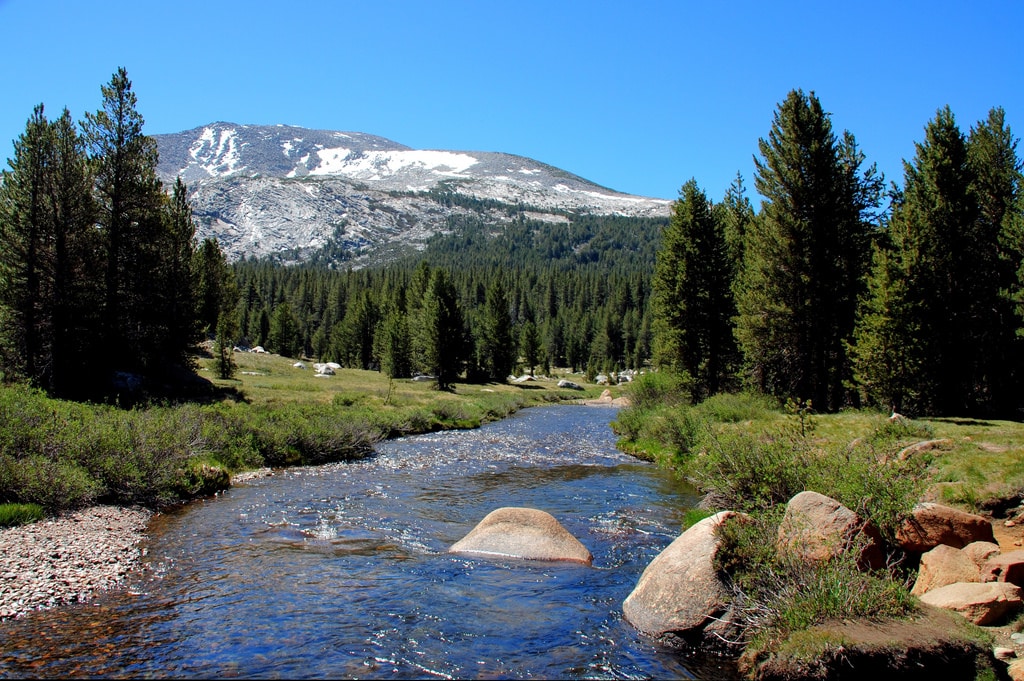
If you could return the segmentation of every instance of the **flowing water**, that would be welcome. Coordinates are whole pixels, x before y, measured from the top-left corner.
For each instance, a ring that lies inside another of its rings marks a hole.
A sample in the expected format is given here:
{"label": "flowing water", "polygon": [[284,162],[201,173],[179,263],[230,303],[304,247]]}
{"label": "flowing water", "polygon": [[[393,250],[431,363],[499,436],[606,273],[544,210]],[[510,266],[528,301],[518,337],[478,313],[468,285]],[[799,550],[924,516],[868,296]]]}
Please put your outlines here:
{"label": "flowing water", "polygon": [[[711,659],[687,658],[637,633],[621,616],[621,605],[649,561],[679,534],[683,511],[696,503],[693,491],[655,468],[617,452],[609,426],[614,410],[564,405],[524,410],[510,419],[475,430],[423,435],[383,443],[374,457],[361,462],[287,470],[237,486],[215,499],[194,503],[153,520],[144,569],[125,586],[90,603],[36,614],[0,626],[0,676],[262,677],[305,678],[729,678],[733,671]],[[502,506],[527,506],[549,511],[594,554],[593,566],[447,554],[446,550],[492,510]]]}

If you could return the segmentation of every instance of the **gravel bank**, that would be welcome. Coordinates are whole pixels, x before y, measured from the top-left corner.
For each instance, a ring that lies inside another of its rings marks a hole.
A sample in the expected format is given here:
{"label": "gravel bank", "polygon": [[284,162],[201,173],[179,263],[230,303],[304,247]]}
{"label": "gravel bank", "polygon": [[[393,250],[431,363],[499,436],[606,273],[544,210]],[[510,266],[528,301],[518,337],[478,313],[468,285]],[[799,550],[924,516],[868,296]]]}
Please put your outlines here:
{"label": "gravel bank", "polygon": [[142,509],[98,506],[57,518],[44,520],[24,526],[0,530],[0,555],[4,556],[0,573],[0,620],[10,619],[30,611],[71,603],[88,601],[98,592],[118,584],[138,564],[141,553],[139,545],[152,513]]}

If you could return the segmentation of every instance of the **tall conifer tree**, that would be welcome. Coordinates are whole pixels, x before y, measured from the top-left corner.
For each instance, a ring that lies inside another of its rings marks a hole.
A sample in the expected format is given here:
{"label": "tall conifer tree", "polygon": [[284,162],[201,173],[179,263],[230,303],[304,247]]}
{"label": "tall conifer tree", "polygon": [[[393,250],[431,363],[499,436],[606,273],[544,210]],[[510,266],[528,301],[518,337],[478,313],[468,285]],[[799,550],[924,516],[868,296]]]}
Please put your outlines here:
{"label": "tall conifer tree", "polygon": [[97,358],[107,370],[151,371],[159,368],[161,339],[159,321],[166,308],[153,300],[160,293],[159,275],[163,274],[161,245],[167,224],[163,212],[165,197],[156,174],[157,150],[155,140],[143,134],[143,118],[137,110],[137,99],[125,70],[121,67],[102,88],[103,102],[98,112],[85,114],[84,134],[96,173],[95,187],[99,206],[98,220],[104,239],[105,254],[104,341],[105,356]]}
{"label": "tall conifer tree", "polygon": [[760,158],[755,158],[757,191],[764,197],[761,211],[744,235],[744,262],[737,290],[737,337],[756,386],[773,395],[812,400],[816,408],[832,410],[847,404],[850,366],[845,348],[851,336],[869,254],[872,210],[877,206],[882,183],[873,166],[862,171],[863,156],[856,148],[852,134],[837,140],[829,117],[815,95],[793,90],[777,110],[768,138],[759,141]]}
{"label": "tall conifer tree", "polygon": [[686,373],[691,379],[694,400],[699,401],[723,389],[735,360],[732,318],[735,314],[732,284],[733,267],[722,223],[715,219],[707,197],[692,178],[681,188],[679,199],[673,204],[670,222],[663,235],[661,249],[658,253],[653,284],[657,361],[664,366]]}
{"label": "tall conifer tree", "polygon": [[493,381],[504,382],[514,369],[517,345],[512,332],[512,323],[509,303],[505,288],[500,279],[496,278],[490,287],[486,289],[484,310],[480,327],[480,359],[489,379]]}
{"label": "tall conifer tree", "polygon": [[1012,138],[997,114],[974,130],[970,142],[960,130],[949,107],[943,107],[926,127],[924,141],[917,144],[914,162],[904,162],[904,189],[894,208],[885,239],[876,251],[869,296],[858,324],[855,351],[858,380],[874,399],[919,414],[958,414],[1007,409],[1011,393],[1004,379],[1014,374],[1011,309],[1005,292],[1016,257],[1006,219],[1012,222],[1016,188],[1012,174],[1019,171]]}
{"label": "tall conifer tree", "polygon": [[464,359],[464,320],[461,308],[458,303],[457,294],[446,269],[439,268],[431,271],[429,283],[424,293],[422,302],[420,336],[425,369],[436,377],[438,390],[447,390],[459,373]]}

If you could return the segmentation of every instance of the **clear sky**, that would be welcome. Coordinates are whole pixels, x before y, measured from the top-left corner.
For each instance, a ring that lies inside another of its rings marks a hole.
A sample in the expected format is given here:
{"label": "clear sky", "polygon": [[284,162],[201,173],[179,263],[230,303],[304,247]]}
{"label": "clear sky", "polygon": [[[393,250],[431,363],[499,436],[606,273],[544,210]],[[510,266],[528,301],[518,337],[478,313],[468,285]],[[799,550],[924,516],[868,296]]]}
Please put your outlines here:
{"label": "clear sky", "polygon": [[415,148],[500,151],[531,157],[619,191],[671,199],[692,176],[711,198],[719,200],[738,170],[752,190],[757,139],[767,136],[776,107],[791,89],[815,90],[838,132],[847,128],[888,179],[902,182],[902,159],[910,159],[936,109],[948,103],[965,133],[994,106],[1003,106],[1016,136],[1024,132],[1024,0],[860,0],[848,3],[718,0],[514,0],[303,0],[247,1],[189,0],[0,0],[0,94],[0,159],[8,158],[35,104],[44,103],[51,118],[67,106],[76,120],[100,106],[100,88],[120,65],[128,69],[149,134],[178,132],[216,121],[299,126],[376,134]]}

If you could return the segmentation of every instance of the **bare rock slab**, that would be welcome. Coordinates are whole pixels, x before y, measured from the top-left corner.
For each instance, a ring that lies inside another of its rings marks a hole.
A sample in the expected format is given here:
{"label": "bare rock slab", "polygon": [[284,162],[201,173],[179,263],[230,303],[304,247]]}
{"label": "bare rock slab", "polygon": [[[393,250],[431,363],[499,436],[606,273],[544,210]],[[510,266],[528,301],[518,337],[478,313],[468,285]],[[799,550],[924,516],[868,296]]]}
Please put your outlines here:
{"label": "bare rock slab", "polygon": [[536,560],[567,561],[592,564],[593,557],[589,550],[567,530],[549,513],[536,509],[517,507],[503,507],[491,512],[468,534],[449,548],[450,553],[482,554]]}
{"label": "bare rock slab", "polygon": [[1021,588],[1005,582],[989,582],[987,583],[961,583],[951,584],[928,592],[920,596],[922,603],[958,612],[974,624],[982,626],[996,624],[1024,608],[1021,596]]}
{"label": "bare rock slab", "polygon": [[907,520],[897,533],[897,539],[904,550],[911,552],[924,553],[942,544],[958,548],[962,548],[975,541],[996,542],[991,525],[986,518],[943,505],[928,502],[919,504],[913,509],[911,518]]}
{"label": "bare rock slab", "polygon": [[643,572],[635,588],[623,603],[624,616],[637,630],[656,637],[672,634],[686,639],[716,633],[724,637],[731,632],[727,614],[730,592],[719,578],[714,566],[714,560],[721,544],[715,530],[724,520],[740,514],[729,511],[723,511],[700,521],[688,529],[660,553]]}
{"label": "bare rock slab", "polygon": [[940,545],[922,555],[918,576],[911,593],[918,596],[947,585],[966,582],[982,582],[981,570],[969,554],[959,549],[944,545]]}

